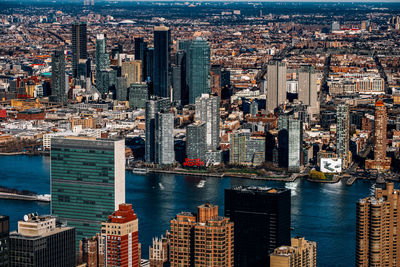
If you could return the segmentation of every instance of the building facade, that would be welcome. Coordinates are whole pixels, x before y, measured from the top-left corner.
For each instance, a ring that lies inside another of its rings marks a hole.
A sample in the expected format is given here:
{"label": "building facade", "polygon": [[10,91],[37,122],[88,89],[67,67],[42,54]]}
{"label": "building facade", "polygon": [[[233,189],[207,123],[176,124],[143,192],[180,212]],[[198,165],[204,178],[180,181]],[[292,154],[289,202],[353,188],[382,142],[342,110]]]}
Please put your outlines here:
{"label": "building facade", "polygon": [[198,120],[206,123],[206,138],[207,150],[211,150],[213,151],[217,149],[219,145],[220,141],[220,107],[219,98],[216,96],[211,96],[207,94],[204,94],[196,99],[195,110],[195,114],[196,120]]}
{"label": "building facade", "polygon": [[299,237],[291,238],[291,246],[282,246],[274,250],[270,257],[270,267],[317,267],[317,246],[316,242],[308,241],[303,238]]}
{"label": "building facade", "polygon": [[174,155],[174,137],[173,133],[174,125],[174,114],[170,112],[159,112],[155,114],[155,163],[162,165],[166,165],[173,164],[175,156]]}
{"label": "building facade", "polygon": [[260,165],[264,162],[265,156],[265,136],[261,135],[252,134],[249,129],[243,129],[239,132],[235,132],[230,135],[230,153],[229,162],[230,164],[249,165]]}
{"label": "building facade", "polygon": [[154,95],[161,97],[170,97],[169,67],[170,69],[170,45],[171,41],[170,30],[168,27],[162,26],[155,26],[154,29],[154,53],[153,51],[154,60],[153,77]]}
{"label": "building facade", "polygon": [[9,233],[10,229],[9,224],[9,217],[7,216],[0,215],[0,267],[8,267],[10,266],[9,257]]}
{"label": "building facade", "polygon": [[298,98],[303,104],[307,106],[307,110],[309,115],[310,115],[311,119],[316,120],[316,116],[319,115],[320,108],[319,107],[318,94],[317,75],[314,67],[308,65],[306,66],[302,66],[299,71],[298,86]]}
{"label": "building facade", "polygon": [[336,137],[336,152],[339,158],[341,158],[343,163],[343,167],[346,167],[351,159],[349,153],[349,140],[350,120],[350,116],[349,109],[348,105],[342,104],[337,106],[337,110]]}
{"label": "building facade", "polygon": [[268,61],[267,74],[267,110],[269,113],[273,113],[275,109],[281,104],[285,102],[286,98],[286,63],[281,61]]}
{"label": "building facade", "polygon": [[77,71],[78,67],[79,59],[87,59],[87,27],[86,23],[82,22],[76,22],[72,24],[72,65],[73,77],[77,79]]}
{"label": "building facade", "polygon": [[186,154],[187,158],[192,159],[200,159],[201,161],[205,161],[206,151],[206,124],[203,122],[196,122],[187,126],[186,131]]}
{"label": "building facade", "polygon": [[137,109],[142,108],[146,108],[146,100],[147,102],[149,98],[148,85],[145,83],[139,83],[137,84],[130,84],[129,91],[129,104],[130,108]]}
{"label": "building facade", "polygon": [[57,52],[56,50],[52,56],[52,64],[51,62],[52,70],[51,80],[52,82],[52,97],[51,97],[54,101],[65,104],[67,101],[66,83],[65,62],[65,57],[63,49],[58,51]]}
{"label": "building facade", "polygon": [[296,119],[286,116],[279,117],[278,125],[279,159],[279,166],[283,168],[287,168],[291,172],[299,172],[302,164],[302,149],[303,129],[302,122],[298,119]]}

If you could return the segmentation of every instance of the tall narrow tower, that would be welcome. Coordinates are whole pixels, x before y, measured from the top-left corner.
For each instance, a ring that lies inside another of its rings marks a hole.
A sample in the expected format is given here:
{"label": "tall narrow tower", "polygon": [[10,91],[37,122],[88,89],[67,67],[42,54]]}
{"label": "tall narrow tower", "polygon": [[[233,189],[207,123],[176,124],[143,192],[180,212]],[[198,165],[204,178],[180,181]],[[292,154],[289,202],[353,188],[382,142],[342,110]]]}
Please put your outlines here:
{"label": "tall narrow tower", "polygon": [[72,26],[72,63],[73,77],[77,79],[77,71],[78,67],[79,59],[87,59],[87,27],[86,23],[82,22],[75,22]]}
{"label": "tall narrow tower", "polygon": [[169,97],[170,95],[169,81],[170,49],[170,41],[171,43],[170,34],[170,28],[163,26],[154,27],[154,54],[153,52],[154,60],[154,73],[153,77],[154,95],[161,97]]}
{"label": "tall narrow tower", "polygon": [[286,100],[286,63],[281,61],[268,61],[268,66],[267,73],[268,71],[267,100],[267,112],[273,113],[274,109],[276,108]]}

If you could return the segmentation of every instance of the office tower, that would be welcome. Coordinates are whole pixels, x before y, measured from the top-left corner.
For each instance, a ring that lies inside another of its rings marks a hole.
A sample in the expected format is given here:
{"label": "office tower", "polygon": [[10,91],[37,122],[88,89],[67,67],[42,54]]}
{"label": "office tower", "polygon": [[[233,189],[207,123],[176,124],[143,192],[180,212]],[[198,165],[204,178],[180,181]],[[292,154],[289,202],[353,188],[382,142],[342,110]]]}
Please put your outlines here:
{"label": "office tower", "polygon": [[77,74],[77,68],[79,61],[79,59],[87,59],[87,27],[86,23],[82,22],[76,22],[72,24],[72,69],[73,77],[78,79]]}
{"label": "office tower", "polygon": [[143,73],[144,80],[147,81],[153,81],[154,69],[154,48],[148,48],[145,52],[145,58],[146,58],[145,62],[146,62],[145,66],[145,70],[146,74]]}
{"label": "office tower", "polygon": [[172,77],[173,97],[173,101],[179,104],[184,105],[188,104],[189,102],[189,95],[187,83],[186,66],[186,58],[187,56],[185,51],[179,50],[176,54],[176,62],[175,64],[172,68]]}
{"label": "office tower", "polygon": [[170,221],[170,266],[234,266],[234,257],[234,224],[227,218],[218,216],[218,206],[207,203],[197,207],[197,214],[193,214],[189,212],[182,212]]}
{"label": "office tower", "polygon": [[90,77],[91,69],[91,63],[90,59],[79,59],[77,69],[77,78],[86,81],[86,78]]}
{"label": "office tower", "polygon": [[202,94],[209,94],[210,92],[209,80],[210,68],[210,48],[207,41],[197,36],[191,43],[187,53],[187,80],[189,91],[189,103],[194,104],[197,98],[202,96]]}
{"label": "office tower", "polygon": [[203,122],[197,121],[187,126],[186,131],[186,155],[188,159],[201,159],[199,160],[204,161],[206,160],[205,156],[206,152],[206,124]]}
{"label": "office tower", "polygon": [[365,165],[367,169],[376,169],[382,171],[386,171],[390,169],[391,162],[391,158],[387,157],[386,158],[387,135],[387,111],[384,102],[381,100],[377,100],[375,106],[375,114],[374,145],[374,160],[366,160]]}
{"label": "office tower", "polygon": [[394,183],[387,183],[384,189],[377,188],[374,196],[369,196],[358,201],[356,209],[356,266],[399,266],[400,252],[399,233],[396,229],[400,223],[399,209],[400,205],[400,190],[394,188]]}
{"label": "office tower", "polygon": [[219,65],[212,65],[211,67],[210,74],[211,94],[216,94],[221,100],[222,94],[222,82],[221,66]]}
{"label": "office tower", "polygon": [[97,74],[101,72],[102,71],[104,71],[109,67],[110,63],[109,55],[107,52],[107,47],[106,36],[103,34],[97,34],[96,39],[96,81],[97,79]]}
{"label": "office tower", "polygon": [[155,123],[156,125],[155,119],[156,113],[170,110],[171,104],[169,98],[153,98],[147,101],[146,100],[145,115],[146,130],[145,149],[145,158],[146,162],[155,162],[155,148],[156,128]]}
{"label": "office tower", "polygon": [[298,98],[303,104],[307,106],[307,111],[313,120],[316,120],[316,116],[319,115],[319,108],[318,93],[317,76],[314,66],[306,65],[301,67],[299,71],[298,90]]}
{"label": "office tower", "polygon": [[116,92],[116,99],[120,101],[127,101],[128,99],[128,95],[127,78],[125,77],[117,77]]}
{"label": "office tower", "polygon": [[269,266],[269,255],[276,248],[280,246],[289,244],[290,240],[290,211],[291,199],[290,190],[260,187],[240,187],[229,189],[225,189],[225,216],[230,218],[234,225],[235,255],[235,266]]}
{"label": "office tower", "polygon": [[154,95],[161,97],[170,97],[169,69],[170,45],[171,40],[170,33],[170,28],[163,26],[155,26],[154,29],[154,70],[153,68],[154,73],[153,77]]}
{"label": "office tower", "polygon": [[305,237],[296,237],[291,239],[291,246],[282,246],[274,250],[270,257],[270,267],[317,267],[317,246],[316,242],[308,241],[303,238]]}
{"label": "office tower", "polygon": [[341,104],[337,106],[336,113],[337,120],[336,135],[336,152],[338,157],[342,159],[343,165],[344,169],[348,165],[351,159],[349,152],[349,139],[350,121],[349,108],[346,104]]}
{"label": "office tower", "polygon": [[76,228],[76,238],[77,242],[76,247],[79,248],[79,241],[83,239],[92,237],[99,233],[101,226],[101,222],[107,219],[107,216],[117,209],[119,204],[125,202],[125,140],[99,139],[88,137],[53,137],[51,140],[51,193],[52,197],[51,206],[51,212],[53,216],[58,216],[61,221],[66,221],[68,225]]}
{"label": "office tower", "polygon": [[117,210],[109,216],[107,221],[102,223],[102,234],[106,239],[106,266],[136,267],[139,267],[141,258],[139,254],[138,231],[138,219],[132,208],[132,204],[120,204],[118,210]]}
{"label": "office tower", "polygon": [[134,52],[135,58],[135,60],[141,60],[142,62],[142,81],[145,81],[147,78],[147,66],[146,53],[148,48],[147,47],[147,42],[144,42],[144,39],[140,37],[136,37],[134,38],[135,48]]}
{"label": "office tower", "polygon": [[121,72],[121,76],[126,77],[128,86],[135,83],[141,83],[142,81],[142,61],[136,60],[135,61],[123,62],[122,63]]}
{"label": "office tower", "polygon": [[169,234],[167,231],[167,237],[160,236],[162,237],[160,238],[153,238],[152,242],[152,246],[149,247],[149,255],[150,267],[163,267],[164,263],[168,262],[169,255]]}
{"label": "office tower", "polygon": [[182,70],[181,66],[173,66],[172,69],[172,76],[171,83],[173,90],[173,99],[172,97],[173,102],[181,104],[182,94]]}
{"label": "office tower", "polygon": [[108,69],[104,71],[100,71],[99,75],[96,81],[96,87],[103,97],[110,93],[110,92],[115,91],[116,85],[117,87],[118,74],[118,70],[108,68]]}
{"label": "office tower", "polygon": [[139,83],[137,84],[131,84],[129,88],[129,104],[130,108],[137,109],[146,107],[146,102],[149,98],[148,85],[145,83]]}
{"label": "office tower", "polygon": [[273,113],[275,109],[280,105],[285,102],[286,98],[286,63],[281,61],[269,61],[267,69],[268,74],[267,85],[267,112]]}
{"label": "office tower", "polygon": [[91,238],[85,238],[81,240],[80,239],[79,248],[79,254],[78,263],[81,264],[86,264],[87,267],[104,267],[105,265],[105,251],[103,251],[104,244],[104,237],[103,240],[99,233],[97,235]]}
{"label": "office tower", "polygon": [[75,229],[72,227],[59,226],[56,222],[56,218],[51,216],[40,216],[32,214],[24,216],[24,221],[18,221],[18,233],[14,232],[10,234],[10,266],[56,266],[75,267]]}
{"label": "office tower", "polygon": [[58,51],[55,51],[53,55],[52,56],[52,74],[51,78],[52,82],[52,99],[53,99],[57,102],[65,104],[67,101],[66,85],[65,62],[65,57],[63,49]]}
{"label": "office tower", "polygon": [[196,120],[198,120],[206,123],[206,138],[207,150],[215,150],[218,148],[220,141],[220,114],[219,110],[220,108],[219,97],[215,96],[211,96],[207,94],[203,94],[196,99],[195,108],[195,114]]}
{"label": "office tower", "polygon": [[283,168],[288,168],[288,171],[293,172],[299,172],[302,164],[301,156],[302,154],[302,150],[303,128],[302,123],[299,119],[295,119],[287,116],[280,116],[278,123],[278,128],[279,160],[279,166]]}
{"label": "office tower", "polygon": [[249,129],[241,129],[243,130],[230,134],[230,155],[229,160],[230,164],[249,165],[259,165],[263,163],[265,158],[265,136],[262,135],[252,134]]}
{"label": "office tower", "polygon": [[9,230],[10,232],[9,223],[9,217],[7,216],[0,215],[0,267],[8,267],[10,262],[9,261]]}
{"label": "office tower", "polygon": [[155,163],[162,165],[174,164],[174,137],[173,133],[174,125],[174,114],[170,112],[166,111],[167,112],[159,112],[155,114]]}

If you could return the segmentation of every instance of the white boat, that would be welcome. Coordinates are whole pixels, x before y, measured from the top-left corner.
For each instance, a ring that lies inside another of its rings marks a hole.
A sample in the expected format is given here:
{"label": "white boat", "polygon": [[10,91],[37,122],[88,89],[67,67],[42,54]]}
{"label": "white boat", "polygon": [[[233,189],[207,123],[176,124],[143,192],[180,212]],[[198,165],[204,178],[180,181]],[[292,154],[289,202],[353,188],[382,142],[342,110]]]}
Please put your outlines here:
{"label": "white boat", "polygon": [[161,184],[163,183],[159,183],[159,186],[161,190],[164,190],[166,188]]}
{"label": "white boat", "polygon": [[42,195],[37,195],[37,199],[38,201],[49,202],[51,201],[51,195],[49,194],[46,194]]}
{"label": "white boat", "polygon": [[206,182],[206,180],[201,180],[197,186],[197,188],[203,188]]}
{"label": "white boat", "polygon": [[134,168],[132,171],[132,173],[137,174],[147,174],[148,172],[149,171],[145,168]]}

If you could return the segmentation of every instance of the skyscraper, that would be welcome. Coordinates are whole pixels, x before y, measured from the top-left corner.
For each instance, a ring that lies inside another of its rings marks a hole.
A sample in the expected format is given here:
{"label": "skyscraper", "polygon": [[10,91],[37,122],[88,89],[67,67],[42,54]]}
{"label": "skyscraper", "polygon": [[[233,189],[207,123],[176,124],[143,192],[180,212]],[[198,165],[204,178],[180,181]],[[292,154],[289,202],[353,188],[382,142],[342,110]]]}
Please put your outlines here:
{"label": "skyscraper", "polygon": [[139,83],[137,84],[130,84],[129,91],[129,103],[130,107],[136,109],[141,108],[145,108],[146,106],[146,102],[149,98],[148,85],[145,83]]}
{"label": "skyscraper", "polygon": [[156,124],[155,117],[158,112],[168,111],[171,106],[170,100],[167,98],[152,98],[146,102],[145,115],[146,130],[145,149],[145,156],[146,162],[155,162],[155,149],[156,143],[155,145],[156,131]]}
{"label": "skyscraper", "polygon": [[308,241],[301,237],[296,237],[291,239],[291,246],[283,246],[276,248],[270,257],[270,267],[317,267],[317,246],[316,242]]}
{"label": "skyscraper", "polygon": [[290,190],[259,187],[240,187],[229,189],[225,189],[225,216],[230,218],[234,225],[235,257],[234,264],[239,267],[246,266],[269,266],[269,255],[276,248],[290,243],[290,211],[291,199]]}
{"label": "skyscraper", "polygon": [[243,129],[239,132],[235,132],[230,134],[230,155],[229,160],[230,164],[249,165],[259,165],[263,163],[265,158],[265,137],[263,136],[252,134],[249,129]]}
{"label": "skyscraper", "polygon": [[87,267],[105,267],[105,251],[104,246],[106,239],[102,237],[100,233],[95,236],[91,238],[85,238],[81,240],[80,239],[78,264],[86,264]]}
{"label": "skyscraper", "polygon": [[24,221],[18,221],[18,232],[10,233],[10,266],[56,266],[75,267],[75,228],[57,225],[55,217],[49,216],[40,216],[30,214],[25,216]]}
{"label": "skyscraper", "polygon": [[281,61],[269,61],[267,69],[268,74],[267,85],[267,111],[271,113],[281,104],[286,100],[286,63]]}
{"label": "skyscraper", "polygon": [[174,114],[170,112],[166,111],[164,112],[157,112],[155,115],[155,163],[163,165],[173,164],[175,159],[174,154],[174,137],[173,133],[174,125]]}
{"label": "skyscraper", "polygon": [[58,51],[55,51],[53,55],[52,56],[52,77],[51,75],[52,83],[52,98],[57,102],[66,104],[65,103],[67,102],[66,85],[65,62],[65,57],[63,49]]}
{"label": "skyscraper", "polygon": [[367,169],[376,169],[382,171],[386,171],[390,169],[391,162],[391,158],[387,157],[386,158],[387,135],[387,111],[384,102],[381,100],[377,100],[375,106],[375,114],[374,145],[374,160],[366,160],[365,165]]}
{"label": "skyscraper", "polygon": [[136,60],[134,61],[130,61],[124,62],[122,63],[121,72],[121,76],[126,77],[128,86],[135,83],[141,83],[142,81],[142,61]]}
{"label": "skyscraper", "polygon": [[302,164],[301,156],[302,152],[303,128],[302,123],[299,119],[295,119],[288,116],[279,116],[278,127],[279,160],[279,166],[283,168],[288,168],[288,171],[292,172],[296,172],[300,171],[300,167]]}
{"label": "skyscraper", "polygon": [[349,153],[349,140],[350,120],[349,109],[348,105],[342,104],[337,106],[336,116],[337,117],[336,142],[336,152],[338,157],[342,159],[344,169],[348,164],[351,159]]}
{"label": "skyscraper", "polygon": [[99,72],[104,71],[109,67],[110,63],[109,55],[107,52],[106,36],[103,34],[98,34],[96,38],[96,83],[99,78]]}
{"label": "skyscraper", "polygon": [[204,94],[209,94],[210,92],[209,78],[210,72],[210,48],[207,41],[197,36],[191,43],[188,50],[187,61],[187,77],[189,92],[189,103],[194,104],[197,98]]}
{"label": "skyscraper", "polygon": [[135,56],[135,60],[141,60],[142,62],[142,81],[144,81],[146,80],[148,76],[147,69],[147,61],[146,54],[148,49],[147,46],[147,42],[144,42],[144,39],[141,37],[135,37],[134,41],[135,43],[135,50],[134,52]]}
{"label": "skyscraper", "polygon": [[187,158],[192,159],[200,159],[201,161],[205,161],[206,147],[206,124],[203,122],[197,121],[187,126],[186,131],[186,152]]}
{"label": "skyscraper", "polygon": [[400,223],[400,215],[399,211],[400,203],[400,190],[396,190],[393,183],[387,183],[385,189],[377,188],[374,196],[370,196],[360,200],[357,202],[356,231],[356,266],[400,266],[400,244],[397,240],[399,239],[399,233],[396,229]]}
{"label": "skyscraper", "polygon": [[219,111],[220,107],[219,98],[216,96],[211,96],[207,94],[203,94],[196,99],[195,108],[195,112],[196,120],[198,120],[206,123],[206,138],[207,150],[215,150],[218,148],[220,141],[220,127],[219,129],[220,121],[220,113]]}
{"label": "skyscraper", "polygon": [[118,210],[117,210],[109,216],[107,221],[102,223],[102,234],[106,239],[106,266],[136,267],[140,267],[140,261],[138,237],[139,230],[138,227],[138,219],[132,208],[132,204],[120,204]]}
{"label": "skyscraper", "polygon": [[303,104],[307,106],[307,110],[312,119],[315,120],[317,115],[319,115],[319,108],[317,80],[317,75],[313,66],[305,65],[300,68],[299,72],[298,91],[298,98]]}
{"label": "skyscraper", "polygon": [[152,246],[150,246],[149,251],[149,255],[150,267],[163,267],[166,262],[168,261],[169,255],[168,256],[169,250],[169,234],[167,231],[168,237],[165,237],[161,236],[161,238],[153,238],[152,242]]}
{"label": "skyscraper", "polygon": [[9,217],[7,216],[0,215],[0,267],[8,267],[9,265],[9,233],[10,229],[9,224]]}
{"label": "skyscraper", "polygon": [[154,27],[154,70],[153,68],[154,73],[153,77],[154,95],[161,97],[170,97],[169,69],[170,65],[170,44],[171,40],[170,33],[170,28],[163,26]]}
{"label": "skyscraper", "polygon": [[87,59],[87,27],[86,23],[82,22],[76,22],[72,24],[72,69],[73,77],[77,79],[77,69],[79,61],[79,59]]}
{"label": "skyscraper", "polygon": [[54,137],[51,141],[51,193],[52,197],[51,206],[51,211],[52,215],[58,216],[61,221],[66,221],[68,225],[76,228],[77,250],[79,245],[79,241],[85,238],[90,238],[96,235],[100,230],[102,221],[106,220],[109,214],[118,209],[118,205],[125,202],[125,140],[99,139],[87,137]]}
{"label": "skyscraper", "polygon": [[197,207],[197,214],[195,215],[189,212],[183,212],[179,214],[175,218],[170,221],[170,260],[171,266],[225,266],[227,267],[234,266],[234,233],[234,224],[227,218],[218,216],[218,206],[207,203]]}

